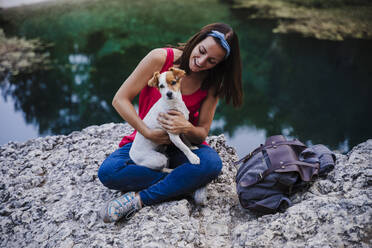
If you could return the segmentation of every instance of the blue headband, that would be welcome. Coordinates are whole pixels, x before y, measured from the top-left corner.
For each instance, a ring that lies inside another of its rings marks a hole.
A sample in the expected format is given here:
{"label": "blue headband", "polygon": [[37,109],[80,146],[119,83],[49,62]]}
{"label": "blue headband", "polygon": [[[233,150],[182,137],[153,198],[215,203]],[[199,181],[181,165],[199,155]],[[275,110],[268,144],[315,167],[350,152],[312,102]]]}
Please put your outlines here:
{"label": "blue headband", "polygon": [[211,32],[207,34],[207,36],[211,36],[216,38],[220,41],[219,44],[226,50],[226,54],[224,58],[225,60],[230,54],[230,47],[228,43],[225,38],[224,34],[218,31],[212,30]]}

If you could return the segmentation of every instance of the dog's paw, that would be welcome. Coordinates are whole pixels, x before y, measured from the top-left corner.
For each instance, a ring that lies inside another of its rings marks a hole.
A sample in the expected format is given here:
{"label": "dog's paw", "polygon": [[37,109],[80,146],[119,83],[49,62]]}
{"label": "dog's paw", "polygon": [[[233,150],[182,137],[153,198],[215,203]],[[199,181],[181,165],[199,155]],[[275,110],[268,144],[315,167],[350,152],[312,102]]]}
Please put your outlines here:
{"label": "dog's paw", "polygon": [[190,150],[196,150],[200,148],[196,146],[190,146],[190,148],[189,146]]}
{"label": "dog's paw", "polygon": [[188,156],[188,158],[191,164],[200,164],[200,159],[196,154],[192,153]]}
{"label": "dog's paw", "polygon": [[167,168],[163,168],[161,171],[165,173],[170,173],[174,170],[173,169]]}
{"label": "dog's paw", "polygon": [[166,167],[163,165],[156,164],[152,164],[146,163],[148,164],[143,163],[140,165],[156,171],[161,171]]}

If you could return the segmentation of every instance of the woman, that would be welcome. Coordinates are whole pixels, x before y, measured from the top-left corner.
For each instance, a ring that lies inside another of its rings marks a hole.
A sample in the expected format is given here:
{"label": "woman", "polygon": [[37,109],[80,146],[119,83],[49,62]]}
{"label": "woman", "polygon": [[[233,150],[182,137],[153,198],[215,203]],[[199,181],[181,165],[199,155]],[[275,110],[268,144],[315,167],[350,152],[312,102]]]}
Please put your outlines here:
{"label": "woman", "polygon": [[[186,71],[186,75],[182,80],[181,92],[185,103],[190,112],[190,117],[188,121],[177,111],[159,114],[158,121],[166,131],[177,134],[182,134],[194,144],[198,145],[198,149],[193,151],[201,160],[200,164],[194,165],[190,163],[181,151],[171,145],[167,150],[170,168],[176,168],[170,173],[160,172],[135,164],[130,160],[129,151],[136,132],[123,138],[118,149],[105,160],[99,169],[98,176],[102,183],[109,188],[129,192],[108,202],[101,211],[101,216],[105,222],[114,222],[139,210],[145,205],[152,205],[189,194],[202,187],[217,177],[223,165],[217,153],[205,143],[214,115],[219,98],[223,98],[228,103],[232,102],[235,107],[242,104],[241,65],[238,37],[229,25],[221,23],[214,23],[204,27],[185,44],[179,47],[154,49],[143,59],[118,90],[113,100],[113,106],[121,116],[125,120],[140,133],[157,144],[170,144],[169,135],[164,130],[156,129],[149,129],[142,120],[151,107],[160,97],[160,93],[154,88],[146,86],[155,71],[165,71],[172,66],[180,68]],[[139,115],[131,102],[139,92]]]}

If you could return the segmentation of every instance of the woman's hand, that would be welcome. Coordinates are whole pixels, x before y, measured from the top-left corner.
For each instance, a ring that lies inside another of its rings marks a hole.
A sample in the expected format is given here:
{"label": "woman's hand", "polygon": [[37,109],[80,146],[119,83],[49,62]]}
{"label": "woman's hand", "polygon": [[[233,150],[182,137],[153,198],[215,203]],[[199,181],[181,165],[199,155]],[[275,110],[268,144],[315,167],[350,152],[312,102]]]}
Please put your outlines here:
{"label": "woman's hand", "polygon": [[188,121],[187,121],[182,113],[178,111],[174,110],[171,110],[167,112],[169,113],[160,113],[157,119],[159,123],[167,132],[178,135],[182,133],[184,133],[190,128],[192,124]]}
{"label": "woman's hand", "polygon": [[165,144],[170,144],[171,142],[168,134],[166,131],[159,129],[149,129],[144,136],[148,139],[149,139],[155,143],[160,145]]}

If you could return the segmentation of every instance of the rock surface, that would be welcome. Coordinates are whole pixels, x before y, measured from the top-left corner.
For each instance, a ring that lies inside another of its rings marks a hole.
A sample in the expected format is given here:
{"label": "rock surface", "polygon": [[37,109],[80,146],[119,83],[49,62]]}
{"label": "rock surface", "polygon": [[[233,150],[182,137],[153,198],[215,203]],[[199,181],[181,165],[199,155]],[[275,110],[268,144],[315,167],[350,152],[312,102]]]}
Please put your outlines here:
{"label": "rock surface", "polygon": [[306,191],[293,196],[294,205],[285,212],[260,217],[241,208],[236,195],[234,177],[237,169],[231,163],[237,159],[235,151],[232,147],[227,146],[222,135],[208,138],[208,142],[220,155],[224,165],[223,170],[219,177],[208,186],[208,198],[207,205],[203,207],[196,206],[190,198],[144,208],[129,220],[113,224],[104,224],[99,218],[97,212],[106,201],[121,194],[104,187],[97,178],[98,167],[105,158],[116,149],[121,137],[133,130],[126,124],[106,124],[101,126],[91,126],[79,132],[74,132],[67,136],[62,135],[35,139],[22,143],[10,143],[0,147],[0,233],[0,247],[188,247],[358,247],[370,247],[372,235],[371,217],[372,213],[372,193],[370,189],[372,182],[372,139],[359,145],[346,155],[337,154],[337,166],[325,179],[319,179]]}

